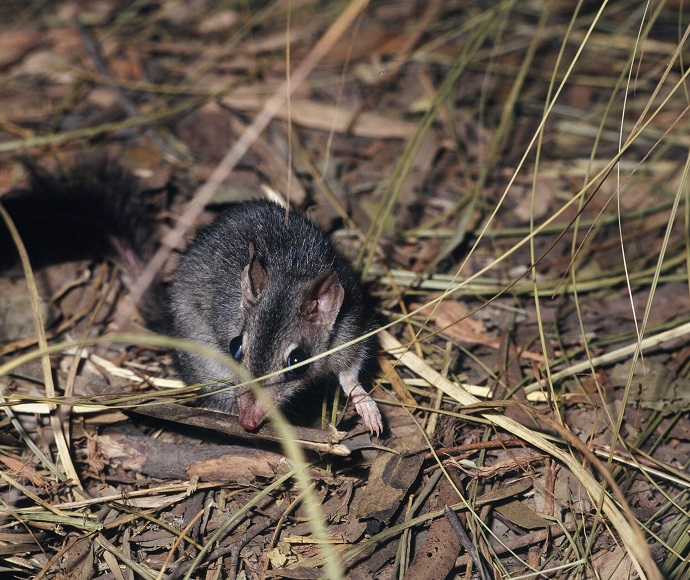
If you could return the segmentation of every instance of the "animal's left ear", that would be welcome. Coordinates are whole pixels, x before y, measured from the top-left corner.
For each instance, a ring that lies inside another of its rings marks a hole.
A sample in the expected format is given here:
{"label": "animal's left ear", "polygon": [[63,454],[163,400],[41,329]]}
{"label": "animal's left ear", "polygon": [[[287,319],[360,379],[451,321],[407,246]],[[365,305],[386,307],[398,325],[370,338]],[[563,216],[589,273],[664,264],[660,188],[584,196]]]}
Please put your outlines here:
{"label": "animal's left ear", "polygon": [[261,294],[268,284],[269,278],[267,273],[255,254],[254,244],[250,241],[249,246],[249,259],[248,263],[241,272],[240,283],[242,291],[242,303],[247,307],[254,307],[258,302]]}
{"label": "animal's left ear", "polygon": [[330,269],[322,272],[307,284],[301,308],[301,315],[303,319],[309,322],[320,325],[329,330],[333,327],[344,299],[344,289],[340,283],[334,270]]}

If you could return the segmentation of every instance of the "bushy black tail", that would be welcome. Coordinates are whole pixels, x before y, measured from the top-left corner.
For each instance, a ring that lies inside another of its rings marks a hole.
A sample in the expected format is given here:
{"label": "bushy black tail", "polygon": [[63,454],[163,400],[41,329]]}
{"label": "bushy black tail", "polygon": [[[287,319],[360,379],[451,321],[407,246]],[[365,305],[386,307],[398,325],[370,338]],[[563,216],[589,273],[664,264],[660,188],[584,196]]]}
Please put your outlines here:
{"label": "bushy black tail", "polygon": [[[155,214],[159,208],[152,205],[150,196],[142,190],[136,177],[105,156],[82,160],[53,174],[31,160],[23,161],[29,177],[28,188],[8,191],[0,200],[13,220],[26,247],[33,267],[74,260],[109,257],[119,261],[129,281],[136,279],[157,245]],[[18,263],[18,253],[4,222],[0,219],[0,268],[5,269]],[[148,297],[141,307],[143,315],[153,323],[158,313],[149,312],[149,304],[157,304],[158,298]],[[157,296],[161,289],[152,289]]]}

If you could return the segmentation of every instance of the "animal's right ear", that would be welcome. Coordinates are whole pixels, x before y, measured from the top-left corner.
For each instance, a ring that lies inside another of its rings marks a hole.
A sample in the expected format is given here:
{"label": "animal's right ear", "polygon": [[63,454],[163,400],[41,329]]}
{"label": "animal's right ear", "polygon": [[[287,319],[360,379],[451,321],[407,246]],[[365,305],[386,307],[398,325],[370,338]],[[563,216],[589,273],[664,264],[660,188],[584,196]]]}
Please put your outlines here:
{"label": "animal's right ear", "polygon": [[250,241],[249,248],[249,260],[241,274],[241,285],[243,302],[248,306],[256,306],[261,293],[268,284],[269,278],[266,271],[255,254],[254,244]]}
{"label": "animal's right ear", "polygon": [[332,268],[322,272],[306,285],[300,312],[302,317],[305,321],[319,325],[328,330],[333,328],[344,299],[344,290],[338,279],[336,272]]}

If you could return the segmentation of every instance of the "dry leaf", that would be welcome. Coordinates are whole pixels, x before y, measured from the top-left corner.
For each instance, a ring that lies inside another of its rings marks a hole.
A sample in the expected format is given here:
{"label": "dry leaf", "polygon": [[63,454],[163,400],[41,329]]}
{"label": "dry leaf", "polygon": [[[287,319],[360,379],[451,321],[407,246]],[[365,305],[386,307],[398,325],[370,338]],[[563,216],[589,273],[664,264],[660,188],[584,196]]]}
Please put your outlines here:
{"label": "dry leaf", "polygon": [[37,471],[23,461],[5,454],[0,454],[0,460],[12,473],[14,477],[27,478],[34,485],[42,487],[47,487],[48,483]]}
{"label": "dry leaf", "polygon": [[[418,432],[415,436],[410,436],[404,440],[400,439],[394,440],[388,444],[396,453],[381,451],[371,466],[367,487],[358,507],[357,518],[374,518],[386,524],[398,510],[411,485],[416,480],[424,460],[424,438]],[[416,453],[406,455],[404,454],[413,450],[420,450]]]}
{"label": "dry leaf", "polygon": [[[433,325],[450,338],[462,343],[473,345],[480,344],[497,350],[501,348],[501,339],[488,333],[483,322],[470,317],[471,310],[461,302],[453,300],[446,300],[434,305],[425,305],[418,303],[410,305],[414,309],[423,308],[421,313],[432,317]],[[541,364],[545,363],[543,355],[525,350],[521,350],[516,353],[521,357]],[[511,346],[511,354],[516,352],[515,348]]]}
{"label": "dry leaf", "polygon": [[[412,137],[417,127],[416,123],[409,122],[370,112],[360,112],[359,108],[332,105],[305,99],[292,99],[290,104],[291,108],[291,122],[309,128],[346,133],[352,132],[356,136],[384,139],[401,139],[406,140]],[[244,111],[259,111],[264,105],[263,100],[251,95],[245,96],[238,94],[233,94],[222,99],[223,104],[229,108]],[[285,106],[275,115],[283,120],[287,119],[287,109]]]}

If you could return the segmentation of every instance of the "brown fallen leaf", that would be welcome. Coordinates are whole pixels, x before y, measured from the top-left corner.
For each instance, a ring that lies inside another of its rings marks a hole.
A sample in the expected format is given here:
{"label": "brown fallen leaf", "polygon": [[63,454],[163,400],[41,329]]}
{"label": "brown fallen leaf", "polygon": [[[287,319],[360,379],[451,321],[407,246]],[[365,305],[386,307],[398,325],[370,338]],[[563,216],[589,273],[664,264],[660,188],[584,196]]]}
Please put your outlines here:
{"label": "brown fallen leaf", "polygon": [[[405,580],[420,580],[428,578],[446,578],[453,568],[461,547],[461,543],[458,535],[454,533],[451,525],[446,518],[439,518],[431,522],[429,530],[422,543],[416,551],[414,559],[408,568],[405,575]],[[446,478],[442,478],[438,486],[439,491],[435,503],[436,508],[446,505],[451,505],[457,502],[458,498],[456,491]]]}
{"label": "brown fallen leaf", "polygon": [[[414,310],[422,308],[422,314],[429,316],[437,329],[450,338],[465,344],[480,344],[498,350],[502,345],[500,338],[489,334],[483,322],[470,317],[471,311],[462,302],[451,300],[446,300],[434,305],[426,305],[419,303],[415,303],[410,306]],[[544,357],[540,354],[525,350],[519,350],[512,346],[510,346],[511,355],[517,354],[521,358],[534,361],[541,365],[545,364]]]}
{"label": "brown fallen leaf", "polygon": [[[419,433],[408,435],[405,439],[395,439],[387,445],[397,453],[381,451],[372,463],[365,493],[360,502],[357,512],[357,518],[374,518],[387,524],[399,508],[410,487],[416,479],[424,461],[424,437]],[[418,453],[410,453],[418,449]]]}
{"label": "brown fallen leaf", "polygon": [[0,461],[4,464],[14,477],[19,477],[26,478],[34,485],[42,487],[48,487],[48,483],[46,479],[41,476],[38,472],[25,462],[20,459],[4,454],[0,454]]}
{"label": "brown fallen leaf", "polygon": [[[367,112],[361,112],[358,107],[337,106],[307,99],[291,99],[291,122],[304,127],[339,133],[351,133],[356,136],[371,138],[390,139],[401,139],[406,140],[412,137],[417,127],[416,123],[385,116],[379,113]],[[227,108],[243,111],[259,111],[264,105],[263,100],[251,95],[232,94],[220,100]],[[277,112],[276,117],[287,120],[287,110],[285,106]]]}
{"label": "brown fallen leaf", "polygon": [[522,528],[531,530],[533,529],[548,528],[551,521],[543,517],[520,501],[516,500],[508,503],[495,506],[495,510],[502,515],[505,519]]}
{"label": "brown fallen leaf", "polygon": [[23,55],[40,43],[42,36],[40,32],[33,30],[5,30],[0,36],[0,70],[5,69],[19,61]]}

